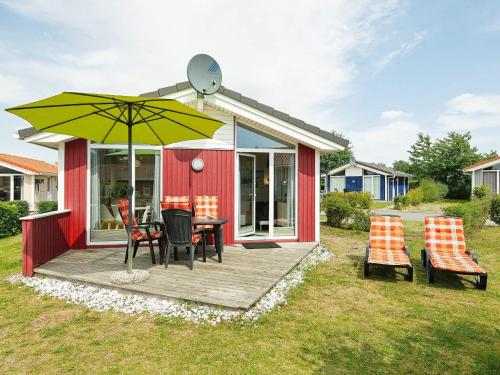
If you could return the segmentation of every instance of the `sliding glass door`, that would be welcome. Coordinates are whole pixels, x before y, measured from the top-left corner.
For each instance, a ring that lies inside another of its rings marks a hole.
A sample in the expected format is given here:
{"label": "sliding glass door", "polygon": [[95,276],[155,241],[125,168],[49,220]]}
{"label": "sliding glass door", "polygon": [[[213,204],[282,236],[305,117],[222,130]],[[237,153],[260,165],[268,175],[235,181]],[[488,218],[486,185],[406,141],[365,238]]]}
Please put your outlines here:
{"label": "sliding glass door", "polygon": [[256,159],[255,155],[247,154],[238,154],[239,174],[239,236],[247,236],[255,233],[255,171]]}
{"label": "sliding glass door", "polygon": [[[106,148],[99,146],[90,149],[90,242],[126,241],[126,233],[118,210],[118,199],[127,199],[128,173],[128,150],[120,148]],[[133,156],[135,168],[133,169],[134,203],[135,216],[139,222],[159,216],[160,187],[161,153],[160,149],[144,149],[134,148]]]}
{"label": "sliding glass door", "polygon": [[296,188],[295,167],[295,153],[274,153],[274,236],[294,236],[295,232],[295,192]]}

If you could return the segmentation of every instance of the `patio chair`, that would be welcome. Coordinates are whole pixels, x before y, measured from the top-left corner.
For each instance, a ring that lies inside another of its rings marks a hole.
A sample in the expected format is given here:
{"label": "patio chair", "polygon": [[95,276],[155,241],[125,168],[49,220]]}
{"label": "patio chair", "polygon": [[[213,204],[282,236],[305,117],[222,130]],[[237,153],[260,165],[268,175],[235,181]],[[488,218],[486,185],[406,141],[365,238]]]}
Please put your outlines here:
{"label": "patio chair", "polygon": [[187,209],[186,207],[190,206],[190,201],[189,196],[165,196],[163,201],[160,204],[161,210],[178,208],[179,209]]}
{"label": "patio chair", "polygon": [[421,251],[422,263],[426,268],[427,272],[427,281],[432,284],[435,280],[435,272],[436,270],[465,275],[474,275],[476,285],[480,290],[485,290],[487,285],[487,272],[479,266],[477,256],[475,252],[466,248],[463,226],[463,222],[461,218],[446,217],[426,217],[424,221],[425,229],[425,249]]}
{"label": "patio chair", "polygon": [[[199,217],[203,218],[208,217],[218,217],[218,196],[195,196],[194,205],[195,217]],[[212,225],[206,225],[202,227],[205,229],[206,235],[210,235],[210,242],[211,244],[215,242],[214,235],[214,230]]]}
{"label": "patio chair", "polygon": [[[166,269],[168,267],[168,263],[170,256],[170,251],[173,246],[174,250],[174,259],[178,260],[177,248],[184,247],[188,249],[190,257],[190,269],[193,269],[194,258],[196,245],[200,242],[202,242],[203,254],[203,262],[206,262],[206,251],[205,232],[204,228],[193,229],[192,220],[192,210],[174,209],[161,210],[167,233],[167,239],[165,244],[161,253],[161,262],[163,261]],[[166,249],[166,256],[165,253],[165,247]]]}
{"label": "patio chair", "polygon": [[121,216],[119,212],[118,205],[116,204],[111,204],[112,212],[115,219],[115,229],[119,229],[120,226],[123,226],[123,222]]}
{"label": "patio chair", "polygon": [[116,225],[116,220],[113,216],[105,204],[100,204],[100,217],[101,225],[103,228],[106,224],[108,230],[110,230],[112,225]]}
{"label": "patio chair", "polygon": [[[143,223],[138,226],[135,216],[132,219],[132,234],[131,232],[132,245],[134,249],[133,256],[135,258],[139,246],[141,242],[148,241],[152,263],[156,265],[156,262],[153,245],[153,241],[157,241],[161,256],[163,235],[161,231],[153,230],[150,228],[155,224],[151,223]],[[118,209],[125,228],[128,232],[128,199],[119,199]],[[128,259],[128,244],[124,262],[127,263]]]}
{"label": "patio chair", "polygon": [[374,216],[370,217],[371,224],[369,238],[369,242],[366,246],[366,253],[364,263],[364,276],[367,277],[370,271],[369,268],[372,264],[387,266],[394,268],[407,268],[407,273],[406,280],[413,281],[413,269],[410,259],[410,249],[405,245],[403,229],[403,222],[401,217],[393,215],[387,216]]}

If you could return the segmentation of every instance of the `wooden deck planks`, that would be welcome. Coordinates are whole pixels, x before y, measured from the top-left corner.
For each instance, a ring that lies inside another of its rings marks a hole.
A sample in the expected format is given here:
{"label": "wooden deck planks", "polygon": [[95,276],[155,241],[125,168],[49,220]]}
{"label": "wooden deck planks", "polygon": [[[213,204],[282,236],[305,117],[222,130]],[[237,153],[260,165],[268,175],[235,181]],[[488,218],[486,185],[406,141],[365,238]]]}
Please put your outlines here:
{"label": "wooden deck planks", "polygon": [[[218,263],[216,254],[211,249],[206,263],[201,262],[201,254],[197,254],[193,271],[188,268],[188,256],[183,249],[179,249],[180,260],[176,262],[172,257],[166,270],[163,265],[151,265],[149,250],[141,248],[134,260],[134,268],[149,270],[150,278],[143,283],[127,285],[118,287],[109,281],[112,272],[125,269],[123,248],[105,249],[71,250],[35,269],[36,274],[119,289],[125,291],[140,293],[161,298],[178,299],[239,309],[248,309],[254,304],[316,246],[316,243],[284,243],[281,248],[245,250],[240,246],[225,246],[223,263]],[[159,260],[158,251],[156,247],[157,262]]]}

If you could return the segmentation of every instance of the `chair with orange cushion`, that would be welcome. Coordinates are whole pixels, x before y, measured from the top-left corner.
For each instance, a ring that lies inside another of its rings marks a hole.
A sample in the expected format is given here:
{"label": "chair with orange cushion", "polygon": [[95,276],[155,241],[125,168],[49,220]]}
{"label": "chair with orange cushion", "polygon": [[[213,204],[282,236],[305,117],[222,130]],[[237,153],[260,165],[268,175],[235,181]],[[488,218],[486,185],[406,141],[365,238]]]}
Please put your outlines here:
{"label": "chair with orange cushion", "polygon": [[[135,217],[132,217],[132,228],[131,237],[133,249],[134,249],[133,256],[135,258],[140,243],[148,240],[152,263],[156,265],[156,262],[153,245],[153,241],[158,241],[158,245],[161,253],[163,235],[161,231],[151,230],[152,223],[143,223],[139,226]],[[125,229],[128,231],[128,199],[120,199],[118,202],[118,210],[124,224]],[[128,260],[128,246],[125,256],[125,264]]]}
{"label": "chair with orange cushion", "polygon": [[369,268],[371,264],[393,267],[394,268],[406,268],[408,273],[407,280],[413,281],[413,268],[410,261],[410,249],[405,245],[403,229],[403,222],[401,217],[392,215],[385,216],[374,216],[370,217],[371,224],[369,238],[369,242],[366,246],[366,254],[364,264],[364,275],[369,276]]}
{"label": "chair with orange cushion", "polygon": [[186,207],[190,207],[190,201],[189,196],[165,196],[163,201],[160,203],[161,209],[161,210],[178,208],[176,209],[189,209]]}
{"label": "chair with orange cushion", "polygon": [[435,270],[450,272],[456,274],[473,275],[475,278],[476,286],[480,289],[485,290],[487,285],[487,272],[482,268],[478,264],[477,256],[475,252],[466,248],[463,226],[463,222],[461,218],[446,217],[426,217],[424,221],[425,229],[425,248],[422,252],[422,262],[427,270],[427,281],[432,284],[435,279]]}
{"label": "chair with orange cushion", "polygon": [[[165,268],[167,268],[170,256],[171,248],[174,248],[174,259],[178,260],[176,254],[178,246],[187,248],[190,255],[190,268],[192,271],[194,264],[194,258],[196,245],[200,242],[202,242],[203,250],[203,262],[206,262],[206,251],[205,232],[204,228],[193,229],[192,220],[192,210],[174,209],[161,210],[167,234],[167,241],[161,253],[161,261],[164,262]],[[165,247],[166,249],[166,256],[165,253]]]}
{"label": "chair with orange cushion", "polygon": [[[218,196],[196,196],[194,201],[195,217],[200,218],[204,218],[209,217],[218,218]],[[213,243],[214,230],[212,225],[205,225],[204,228],[207,235],[210,235],[211,243]]]}

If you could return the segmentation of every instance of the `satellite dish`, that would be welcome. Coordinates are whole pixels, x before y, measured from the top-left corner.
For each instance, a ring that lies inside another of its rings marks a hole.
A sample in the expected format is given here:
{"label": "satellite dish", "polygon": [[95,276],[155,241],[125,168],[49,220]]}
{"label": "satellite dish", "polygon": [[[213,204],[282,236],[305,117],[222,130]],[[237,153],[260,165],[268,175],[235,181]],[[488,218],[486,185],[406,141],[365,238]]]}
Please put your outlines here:
{"label": "satellite dish", "polygon": [[188,64],[187,73],[189,81],[194,89],[200,94],[209,95],[215,93],[220,87],[222,79],[222,74],[219,66],[215,59],[208,55],[204,54],[198,54],[191,58]]}

